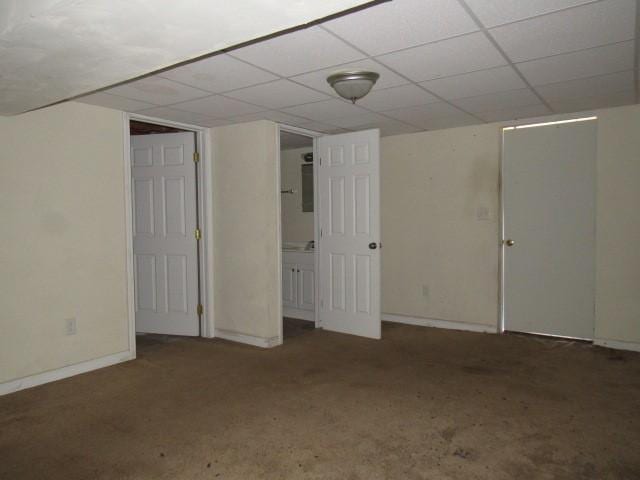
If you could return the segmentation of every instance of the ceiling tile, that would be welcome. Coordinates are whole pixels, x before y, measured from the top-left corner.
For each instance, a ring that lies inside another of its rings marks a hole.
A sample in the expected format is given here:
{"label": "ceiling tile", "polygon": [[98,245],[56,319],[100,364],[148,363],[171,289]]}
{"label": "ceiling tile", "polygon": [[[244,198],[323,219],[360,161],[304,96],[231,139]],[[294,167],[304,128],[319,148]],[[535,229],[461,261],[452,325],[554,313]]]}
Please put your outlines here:
{"label": "ceiling tile", "polygon": [[314,121],[323,121],[331,119],[366,113],[366,110],[356,105],[353,105],[349,102],[336,99],[324,101],[291,107],[282,109],[283,112],[308,118]]}
{"label": "ceiling tile", "polygon": [[342,70],[365,70],[377,72],[381,76],[374,86],[373,91],[380,89],[403,85],[409,83],[406,79],[396,74],[376,61],[368,59],[357,61],[339,65],[289,78],[292,80],[329,94],[333,96],[337,96],[336,92],[331,88],[326,79],[331,73]]}
{"label": "ceiling tile", "polygon": [[394,119],[386,118],[371,123],[358,125],[354,130],[364,130],[376,128],[380,130],[380,136],[386,136],[410,133],[415,133],[421,131],[422,129]]}
{"label": "ceiling tile", "polygon": [[459,37],[377,57],[379,61],[415,81],[424,81],[498,66],[506,64],[506,60],[502,56],[481,32]]}
{"label": "ceiling tile", "polygon": [[146,109],[138,112],[138,113],[151,117],[185,123],[204,126],[210,126],[212,118],[202,114],[183,111],[167,107],[153,107],[155,108]]}
{"label": "ceiling tile", "polygon": [[379,4],[359,12],[344,16],[322,25],[370,55],[377,55],[479,30],[478,27],[456,0],[401,0]]}
{"label": "ceiling tile", "polygon": [[228,125],[230,124],[230,121],[226,119],[209,119],[207,120],[203,120],[201,124],[206,127],[216,127]]}
{"label": "ceiling tile", "polygon": [[482,95],[501,91],[512,90],[526,87],[525,83],[518,75],[511,66],[505,66],[439,79],[421,83],[421,85],[443,98],[450,100],[453,99]]}
{"label": "ceiling tile", "polygon": [[537,104],[541,103],[539,98],[528,88],[494,93],[454,100],[451,102],[464,110],[473,113],[484,112],[501,109],[507,109]]}
{"label": "ceiling tile", "polygon": [[328,120],[332,124],[342,128],[353,129],[357,129],[359,130],[362,125],[373,125],[386,119],[386,118],[378,114],[370,112],[366,112],[355,115],[345,116]]}
{"label": "ceiling tile", "polygon": [[627,91],[617,92],[606,95],[587,97],[581,97],[569,99],[561,101],[551,102],[551,106],[557,113],[564,113],[604,108],[608,108],[625,105],[635,104],[635,93],[632,89]]}
{"label": "ceiling tile", "polygon": [[440,101],[437,97],[412,84],[403,86],[374,91],[370,93],[358,102],[362,106],[375,111],[381,111],[436,102]]}
{"label": "ceiling tile", "polygon": [[286,80],[280,80],[268,83],[229,92],[227,96],[251,103],[263,106],[272,109],[277,109],[290,106],[314,102],[329,98],[328,96],[305,87]]}
{"label": "ceiling tile", "polygon": [[75,101],[124,111],[132,112],[146,108],[154,107],[149,103],[100,92],[75,99]]}
{"label": "ceiling tile", "polygon": [[575,98],[601,96],[624,91],[628,91],[633,89],[634,76],[633,71],[625,71],[611,74],[556,83],[537,87],[536,89],[543,98],[548,101],[561,101]]}
{"label": "ceiling tile", "polygon": [[231,118],[231,120],[239,122],[246,122],[260,120],[269,120],[274,122],[297,126],[301,123],[309,122],[308,119],[276,111],[265,111],[251,114],[243,115]]}
{"label": "ceiling tile", "polygon": [[552,114],[553,113],[549,108],[542,104],[535,105],[531,105],[519,107],[494,110],[477,114],[479,117],[488,122],[495,122],[521,119],[538,117]]}
{"label": "ceiling tile", "polygon": [[628,40],[634,38],[635,18],[635,0],[607,0],[596,3],[492,29],[489,31],[513,62],[519,62]]}
{"label": "ceiling tile", "polygon": [[489,27],[510,22],[521,20],[535,16],[549,13],[574,6],[593,2],[595,0],[537,0],[533,1],[511,0],[466,0],[467,3],[485,26]]}
{"label": "ceiling tile", "polygon": [[387,111],[385,115],[424,129],[433,129],[446,128],[456,126],[469,125],[481,123],[481,121],[444,102],[439,102],[425,105]]}
{"label": "ceiling tile", "polygon": [[173,105],[172,107],[177,109],[200,114],[215,118],[223,118],[230,117],[257,112],[265,109],[257,106],[219,95],[213,95],[208,97],[196,100]]}
{"label": "ceiling tile", "polygon": [[303,73],[356,60],[364,57],[364,55],[319,27],[312,27],[280,36],[232,51],[231,55],[285,77]]}
{"label": "ceiling tile", "polygon": [[297,126],[313,131],[323,133],[328,133],[334,131],[339,128],[339,127],[325,123],[312,121],[313,122],[305,122],[298,125]]}
{"label": "ceiling tile", "polygon": [[158,106],[167,105],[201,97],[208,95],[207,92],[187,86],[156,76],[152,76],[109,89],[104,93],[111,93],[132,99],[147,102]]}
{"label": "ceiling tile", "polygon": [[160,73],[158,76],[177,81],[213,93],[222,93],[229,91],[275,80],[279,78],[260,69],[233,58],[226,54],[222,54],[185,65]]}
{"label": "ceiling tile", "polygon": [[534,86],[617,72],[632,69],[634,64],[634,46],[633,41],[621,43],[531,61],[518,64],[517,67],[527,79]]}

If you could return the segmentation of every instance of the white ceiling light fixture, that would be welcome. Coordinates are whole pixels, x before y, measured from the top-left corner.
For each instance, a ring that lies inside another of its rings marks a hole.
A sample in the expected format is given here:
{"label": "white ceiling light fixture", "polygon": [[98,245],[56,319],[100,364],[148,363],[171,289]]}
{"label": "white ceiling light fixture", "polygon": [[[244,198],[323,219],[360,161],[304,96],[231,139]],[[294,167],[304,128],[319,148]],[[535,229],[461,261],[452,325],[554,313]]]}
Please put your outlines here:
{"label": "white ceiling light fixture", "polygon": [[368,94],[380,76],[378,73],[369,71],[361,71],[350,70],[332,73],[326,80],[334,90],[343,98],[350,100],[354,103]]}

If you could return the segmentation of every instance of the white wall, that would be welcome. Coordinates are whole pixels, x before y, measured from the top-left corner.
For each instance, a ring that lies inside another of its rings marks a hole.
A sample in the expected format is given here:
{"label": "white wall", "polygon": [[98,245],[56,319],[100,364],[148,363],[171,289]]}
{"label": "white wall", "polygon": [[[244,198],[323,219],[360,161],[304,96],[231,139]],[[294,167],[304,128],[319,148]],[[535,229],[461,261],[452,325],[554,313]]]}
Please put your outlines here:
{"label": "white wall", "polygon": [[[502,123],[491,124],[381,138],[382,239],[384,244],[382,273],[383,311],[389,313],[498,327],[498,301],[500,240],[499,231],[499,162]],[[640,342],[640,222],[637,210],[640,198],[640,106],[630,106],[589,112],[598,116],[596,280],[596,339]],[[487,210],[488,220],[478,220],[478,208]]]}
{"label": "white wall", "polygon": [[213,211],[214,314],[216,335],[240,334],[258,338],[271,345],[280,334],[279,286],[280,282],[277,252],[279,247],[278,237],[277,144],[277,125],[266,120],[212,129],[211,133],[213,150]]}
{"label": "white wall", "polygon": [[[123,149],[123,121],[121,112],[77,103],[68,103],[13,117],[0,117],[0,216],[2,227],[0,244],[0,383],[129,350],[125,254],[125,223]],[[65,336],[65,318],[77,318],[77,335]]]}
{"label": "white wall", "polygon": [[296,192],[293,194],[281,194],[282,242],[306,242],[314,239],[314,212],[302,212],[302,182],[301,165],[306,164],[300,155],[307,153],[312,152],[312,147],[290,149],[281,151],[281,189],[286,190],[293,188]]}

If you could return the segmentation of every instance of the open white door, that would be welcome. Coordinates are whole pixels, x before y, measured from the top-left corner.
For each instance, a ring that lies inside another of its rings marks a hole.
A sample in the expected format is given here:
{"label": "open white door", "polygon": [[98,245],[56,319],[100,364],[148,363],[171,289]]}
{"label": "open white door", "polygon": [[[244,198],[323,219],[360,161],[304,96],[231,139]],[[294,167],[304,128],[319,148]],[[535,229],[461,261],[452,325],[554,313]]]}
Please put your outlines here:
{"label": "open white door", "polygon": [[196,176],[194,166],[195,134],[191,132],[131,136],[132,187],[133,193],[133,234],[136,331],[140,332],[195,336],[199,335],[198,298],[198,268],[196,231],[197,225],[196,200]]}
{"label": "open white door", "polygon": [[380,255],[379,168],[379,129],[321,137],[318,140],[319,163],[317,181],[319,203],[320,250],[319,263],[320,319],[322,327],[329,330],[379,339],[381,336],[380,297]]}

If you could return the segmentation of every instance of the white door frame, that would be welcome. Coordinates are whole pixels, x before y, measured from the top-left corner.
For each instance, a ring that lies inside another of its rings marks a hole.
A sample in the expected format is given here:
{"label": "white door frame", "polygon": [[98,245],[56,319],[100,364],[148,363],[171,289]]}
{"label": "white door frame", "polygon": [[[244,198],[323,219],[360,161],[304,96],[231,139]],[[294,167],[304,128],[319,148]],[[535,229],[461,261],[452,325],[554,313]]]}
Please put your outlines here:
{"label": "white door frame", "polygon": [[282,281],[282,230],[281,207],[281,151],[280,142],[281,132],[284,131],[309,137],[313,139],[313,157],[314,165],[313,172],[314,194],[314,287],[315,306],[314,315],[316,329],[320,327],[319,316],[319,304],[318,300],[319,288],[319,253],[320,249],[319,238],[319,218],[318,211],[319,207],[317,183],[317,168],[315,168],[315,163],[318,159],[317,150],[317,138],[326,134],[284,124],[278,124],[277,133],[277,141],[276,145],[278,158],[276,170],[277,200],[277,221],[278,225],[277,246],[277,257],[278,281],[276,286],[278,299],[279,339],[279,345],[284,342],[283,329]]}
{"label": "white door frame", "polygon": [[123,118],[124,142],[124,156],[125,214],[127,290],[129,323],[129,345],[135,359],[136,338],[133,252],[133,219],[132,178],[130,148],[130,120],[139,121],[191,131],[196,134],[196,146],[200,156],[200,166],[197,177],[198,191],[198,219],[202,235],[199,264],[200,272],[200,296],[203,307],[203,314],[200,319],[201,337],[211,338],[214,336],[213,295],[213,289],[207,287],[213,284],[213,268],[211,255],[213,251],[213,230],[212,159],[209,128],[165,120],[138,114],[124,113]]}

